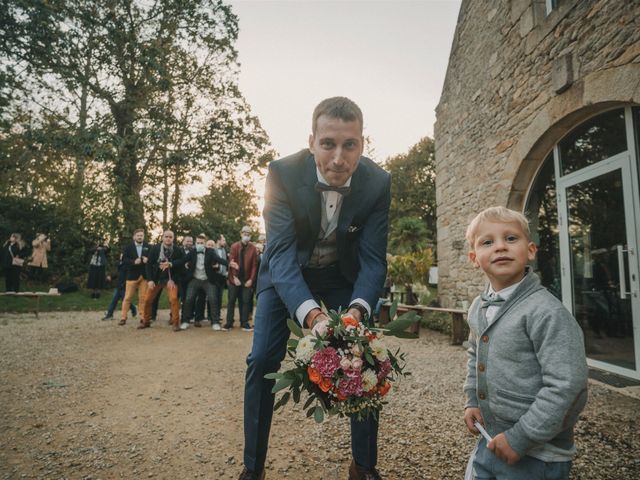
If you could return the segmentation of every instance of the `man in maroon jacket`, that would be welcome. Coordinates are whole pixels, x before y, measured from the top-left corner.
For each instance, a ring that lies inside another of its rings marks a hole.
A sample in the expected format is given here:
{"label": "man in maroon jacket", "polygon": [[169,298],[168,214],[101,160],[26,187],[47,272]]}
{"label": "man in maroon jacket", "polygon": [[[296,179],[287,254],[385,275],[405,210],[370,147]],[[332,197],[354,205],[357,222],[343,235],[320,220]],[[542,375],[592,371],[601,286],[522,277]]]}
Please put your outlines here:
{"label": "man in maroon jacket", "polygon": [[226,323],[223,330],[228,330],[233,327],[234,319],[234,314],[236,298],[238,301],[241,329],[249,332],[253,330],[249,323],[250,307],[252,303],[252,297],[255,286],[257,274],[257,265],[258,251],[251,241],[251,232],[250,227],[244,226],[241,230],[241,240],[232,244],[230,251],[230,260],[238,264],[238,269],[229,267],[228,280],[228,297],[227,316]]}

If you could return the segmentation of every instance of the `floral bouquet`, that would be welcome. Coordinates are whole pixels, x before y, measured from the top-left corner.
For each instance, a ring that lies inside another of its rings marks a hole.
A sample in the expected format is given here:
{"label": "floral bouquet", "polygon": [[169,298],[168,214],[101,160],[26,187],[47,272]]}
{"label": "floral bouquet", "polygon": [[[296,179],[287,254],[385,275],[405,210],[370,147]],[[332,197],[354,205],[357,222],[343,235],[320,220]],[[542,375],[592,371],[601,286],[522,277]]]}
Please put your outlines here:
{"label": "floral bouquet", "polygon": [[[369,328],[349,315],[332,311],[325,334],[306,335],[294,320],[288,319],[288,327],[297,338],[288,340],[287,353],[293,360],[293,367],[281,372],[266,374],[265,378],[276,380],[272,393],[287,389],[274,406],[274,410],[281,408],[292,398],[298,404],[303,391],[309,395],[304,406],[308,418],[312,416],[318,422],[322,422],[325,414],[354,417],[362,420],[372,413],[376,418],[385,403],[384,398],[390,390],[392,383],[401,377],[410,375],[405,369],[405,354],[398,349],[394,354],[386,348],[382,339],[384,331],[391,336],[410,337],[405,331],[410,324],[420,320],[415,312],[409,312],[391,323],[384,330]],[[392,306],[392,319],[396,305]]]}

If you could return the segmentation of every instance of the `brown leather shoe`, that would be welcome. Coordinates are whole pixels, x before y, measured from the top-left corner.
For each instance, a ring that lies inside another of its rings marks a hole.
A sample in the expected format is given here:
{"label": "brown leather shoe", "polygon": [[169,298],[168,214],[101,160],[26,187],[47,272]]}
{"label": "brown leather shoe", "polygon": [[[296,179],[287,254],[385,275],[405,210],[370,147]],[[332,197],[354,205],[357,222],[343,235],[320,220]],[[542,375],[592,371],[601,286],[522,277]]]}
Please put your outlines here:
{"label": "brown leather shoe", "polygon": [[137,329],[141,329],[150,328],[150,322],[141,322],[137,327]]}
{"label": "brown leather shoe", "polygon": [[382,478],[375,468],[369,469],[358,465],[352,460],[349,470],[349,480],[382,480]]}
{"label": "brown leather shoe", "polygon": [[119,326],[123,326],[126,325],[126,319],[121,319],[118,324]]}
{"label": "brown leather shoe", "polygon": [[265,471],[263,468],[260,472],[256,472],[249,470],[245,467],[242,472],[239,478],[239,480],[265,480]]}

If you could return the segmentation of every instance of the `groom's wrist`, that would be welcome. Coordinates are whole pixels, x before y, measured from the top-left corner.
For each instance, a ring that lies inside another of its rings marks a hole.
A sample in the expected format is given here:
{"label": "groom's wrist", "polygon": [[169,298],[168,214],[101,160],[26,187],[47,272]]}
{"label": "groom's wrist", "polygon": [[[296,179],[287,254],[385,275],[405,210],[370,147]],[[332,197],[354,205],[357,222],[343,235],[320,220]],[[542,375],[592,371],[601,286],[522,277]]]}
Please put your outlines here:
{"label": "groom's wrist", "polygon": [[322,310],[318,308],[315,308],[310,311],[307,315],[305,319],[305,325],[311,330],[318,319],[322,314]]}

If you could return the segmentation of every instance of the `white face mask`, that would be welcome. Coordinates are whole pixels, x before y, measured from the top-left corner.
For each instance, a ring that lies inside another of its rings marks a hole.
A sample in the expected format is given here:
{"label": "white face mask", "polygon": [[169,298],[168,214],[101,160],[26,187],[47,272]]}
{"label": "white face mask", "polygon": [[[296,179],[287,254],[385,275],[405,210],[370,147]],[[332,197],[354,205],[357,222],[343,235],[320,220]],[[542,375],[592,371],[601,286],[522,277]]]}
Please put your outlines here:
{"label": "white face mask", "polygon": [[205,250],[205,245],[200,244],[196,244],[196,251],[199,252],[204,252]]}
{"label": "white face mask", "polygon": [[248,235],[243,235],[242,234],[241,239],[243,243],[247,243],[249,242],[251,237]]}

